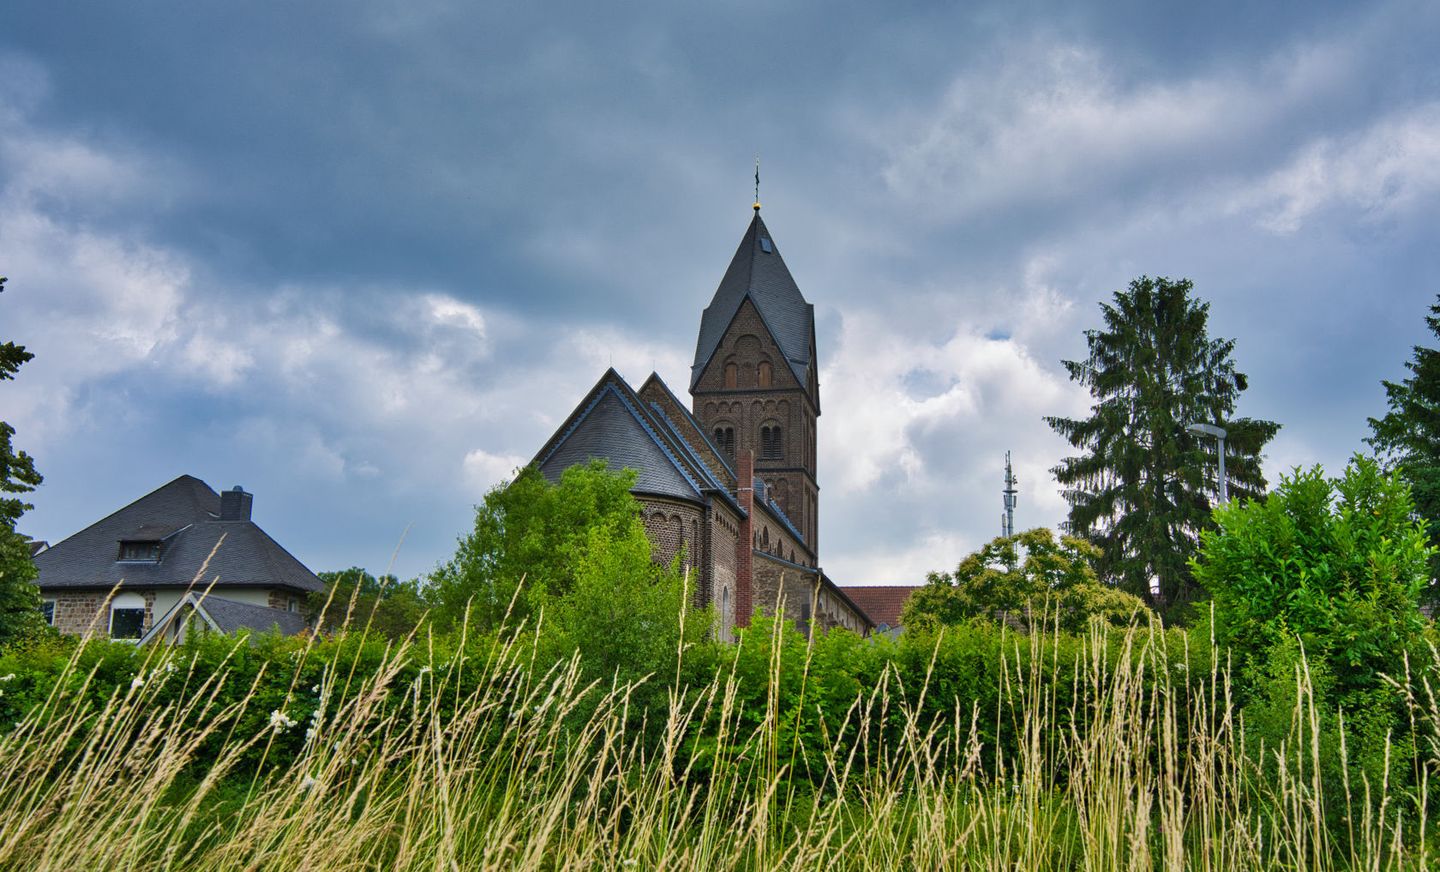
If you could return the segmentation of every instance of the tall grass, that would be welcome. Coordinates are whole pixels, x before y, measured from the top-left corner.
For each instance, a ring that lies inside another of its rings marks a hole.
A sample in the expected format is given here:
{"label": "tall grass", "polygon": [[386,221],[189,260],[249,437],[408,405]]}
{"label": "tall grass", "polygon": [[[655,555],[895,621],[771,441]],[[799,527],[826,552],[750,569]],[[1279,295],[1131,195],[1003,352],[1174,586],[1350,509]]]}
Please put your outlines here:
{"label": "tall grass", "polygon": [[[1167,636],[1150,626],[1115,632],[1096,626],[1072,663],[1057,656],[1040,629],[1002,645],[998,705],[987,711],[964,699],[938,701],[949,714],[938,718],[930,679],[908,688],[892,667],[825,731],[820,759],[809,759],[785,730],[778,690],[786,648],[771,638],[770,687],[762,712],[744,712],[735,672],[722,670],[705,686],[670,689],[667,705],[638,713],[632,685],[586,682],[580,658],[536,666],[535,635],[521,627],[486,645],[444,649],[484,652],[472,657],[441,653],[424,637],[389,648],[377,669],[332,661],[313,687],[299,686],[309,647],[297,653],[294,676],[261,676],[238,701],[222,705],[226,668],[200,668],[179,649],[154,648],[140,675],[98,705],[78,651],[48,699],[0,736],[0,865],[16,870],[206,869],[1097,869],[1422,869],[1428,864],[1425,802],[1402,808],[1389,789],[1341,769],[1341,790],[1322,782],[1320,717],[1303,663],[1296,671],[1292,728],[1277,748],[1248,741],[1222,664],[1191,678],[1189,651],[1167,649]],[[315,715],[297,722],[282,708],[249,735],[235,728],[263,677],[315,701]],[[1422,733],[1438,707],[1427,681],[1400,676]],[[1430,732],[1408,749],[1425,771],[1440,758],[1440,736]],[[1345,796],[1344,832],[1332,832],[1326,796]],[[306,735],[299,755],[270,752],[278,736]],[[982,735],[1012,735],[1013,749],[986,747]]]}

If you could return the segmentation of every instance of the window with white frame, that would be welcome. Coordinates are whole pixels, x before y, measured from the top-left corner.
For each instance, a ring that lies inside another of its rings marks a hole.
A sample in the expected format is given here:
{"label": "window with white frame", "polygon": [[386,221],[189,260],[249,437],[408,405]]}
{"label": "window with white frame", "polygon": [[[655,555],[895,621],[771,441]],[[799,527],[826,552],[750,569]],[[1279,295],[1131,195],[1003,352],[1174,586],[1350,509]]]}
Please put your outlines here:
{"label": "window with white frame", "polygon": [[143,635],[146,609],[144,597],[133,593],[122,593],[111,601],[109,631],[112,639],[138,639]]}

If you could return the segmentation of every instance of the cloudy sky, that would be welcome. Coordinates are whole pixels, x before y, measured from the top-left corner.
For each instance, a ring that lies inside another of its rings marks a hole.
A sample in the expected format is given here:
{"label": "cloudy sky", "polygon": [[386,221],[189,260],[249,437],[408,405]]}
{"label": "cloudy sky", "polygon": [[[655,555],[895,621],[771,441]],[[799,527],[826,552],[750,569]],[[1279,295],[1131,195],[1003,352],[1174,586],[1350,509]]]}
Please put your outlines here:
{"label": "cloudy sky", "polygon": [[700,317],[750,217],[752,160],[761,155],[764,215],[800,286],[817,310],[824,414],[820,420],[821,558],[840,583],[918,583],[998,532],[1003,455],[1011,449],[1021,483],[1019,527],[1056,523],[1064,512],[1049,470],[1067,451],[1040,418],[1084,413],[1089,398],[1066,380],[1060,360],[1081,356],[1100,302],[1141,274],[1190,277],[1251,383],[1238,412],[1283,424],[1266,457],[1270,476],[1299,464],[1340,468],[1384,407],[1380,379],[1399,377],[1440,286],[1440,7],[1433,2],[1115,3],[850,3],[571,4],[405,0],[235,3],[10,1],[0,6],[0,272],[11,279],[0,303],[0,338],[25,343],[37,357],[0,390],[0,411],[47,478],[22,529],[54,542],[182,473],[256,493],[256,520],[316,571],[355,565],[419,575],[450,554],[484,493],[530,457],[609,364],[637,385],[653,369],[683,391]]}

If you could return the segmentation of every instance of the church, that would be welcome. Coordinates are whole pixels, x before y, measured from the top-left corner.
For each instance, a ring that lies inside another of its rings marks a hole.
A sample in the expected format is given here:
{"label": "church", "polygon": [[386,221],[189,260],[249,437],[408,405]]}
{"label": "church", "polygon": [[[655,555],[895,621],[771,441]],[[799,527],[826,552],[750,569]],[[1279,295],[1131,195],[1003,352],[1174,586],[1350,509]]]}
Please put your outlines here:
{"label": "church", "polygon": [[818,534],[817,420],[821,412],[813,306],[801,294],[755,204],[755,214],[700,321],[687,404],[654,372],[636,389],[612,369],[605,373],[537,454],[532,463],[552,481],[570,466],[601,457],[613,468],[630,468],[638,473],[634,489],[657,560],[668,562],[683,554],[697,606],[714,606],[720,638],[731,639],[735,628],[747,626],[756,609],[766,614],[782,613],[807,634],[841,626],[863,635],[876,627],[874,621],[820,566]]}

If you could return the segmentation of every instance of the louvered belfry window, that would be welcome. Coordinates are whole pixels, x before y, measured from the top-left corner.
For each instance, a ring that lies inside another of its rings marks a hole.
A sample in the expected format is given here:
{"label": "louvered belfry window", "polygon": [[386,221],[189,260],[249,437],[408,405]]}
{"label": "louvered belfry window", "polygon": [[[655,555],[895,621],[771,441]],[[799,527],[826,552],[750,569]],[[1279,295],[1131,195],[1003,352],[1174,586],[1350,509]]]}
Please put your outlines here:
{"label": "louvered belfry window", "polygon": [[760,454],[762,460],[779,460],[783,458],[783,445],[782,428],[778,425],[768,425],[762,427],[760,433]]}

